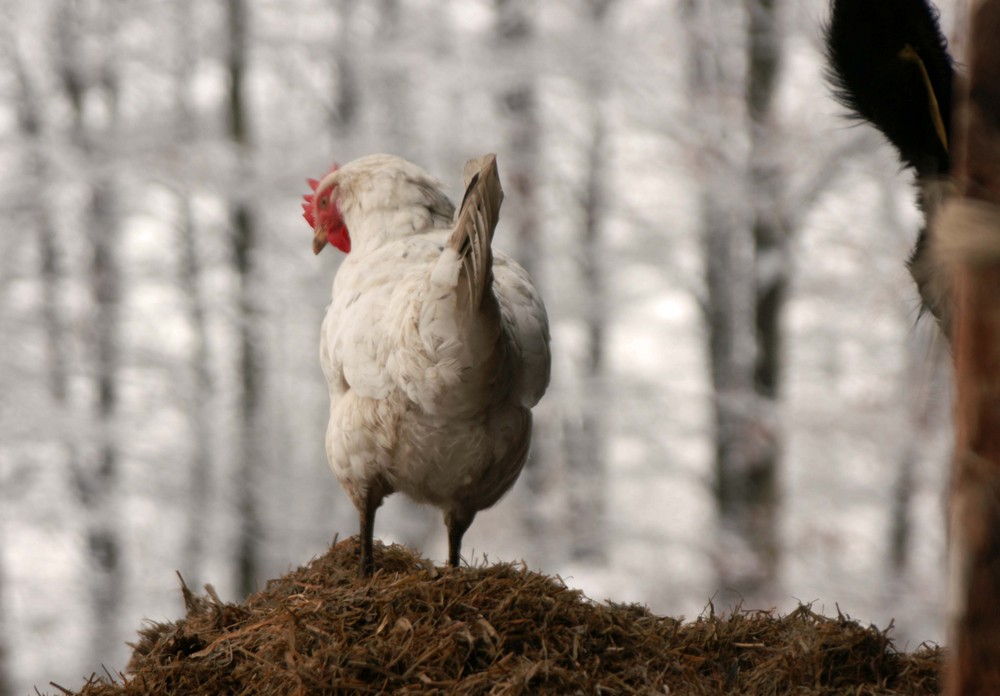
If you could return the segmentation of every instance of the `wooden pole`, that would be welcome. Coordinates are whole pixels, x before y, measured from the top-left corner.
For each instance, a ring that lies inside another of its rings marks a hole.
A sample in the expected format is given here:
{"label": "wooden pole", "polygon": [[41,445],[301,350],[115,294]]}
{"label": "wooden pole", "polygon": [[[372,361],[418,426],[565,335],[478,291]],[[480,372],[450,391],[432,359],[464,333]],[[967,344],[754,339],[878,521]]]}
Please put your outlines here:
{"label": "wooden pole", "polygon": [[934,226],[942,260],[954,277],[954,318],[952,339],[956,371],[956,446],[952,475],[949,539],[949,663],[944,692],[950,696],[1000,694],[1000,0],[973,0],[969,15],[970,31],[965,62],[970,67],[968,83],[958,96],[953,174],[959,194],[945,206]]}

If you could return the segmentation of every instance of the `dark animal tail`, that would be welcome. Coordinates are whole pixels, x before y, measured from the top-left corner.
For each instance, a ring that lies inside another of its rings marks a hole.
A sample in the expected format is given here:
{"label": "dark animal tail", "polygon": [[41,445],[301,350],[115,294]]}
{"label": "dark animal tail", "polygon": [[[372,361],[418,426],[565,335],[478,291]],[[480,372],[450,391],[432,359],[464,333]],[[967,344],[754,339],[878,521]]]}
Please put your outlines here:
{"label": "dark animal tail", "polygon": [[954,70],[938,20],[938,12],[925,0],[831,0],[831,18],[824,32],[830,82],[839,101],[861,119],[867,120],[879,129],[898,150],[903,161],[923,176],[945,173],[949,167],[949,147],[951,131],[952,89]]}

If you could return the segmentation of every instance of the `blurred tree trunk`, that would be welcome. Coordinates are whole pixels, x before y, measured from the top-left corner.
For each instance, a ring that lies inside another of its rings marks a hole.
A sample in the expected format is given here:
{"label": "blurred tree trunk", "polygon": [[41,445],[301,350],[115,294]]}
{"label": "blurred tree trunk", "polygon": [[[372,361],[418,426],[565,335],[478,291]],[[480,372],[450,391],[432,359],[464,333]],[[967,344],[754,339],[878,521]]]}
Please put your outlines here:
{"label": "blurred tree trunk", "polygon": [[228,40],[227,67],[229,76],[228,115],[229,136],[237,159],[238,176],[234,177],[230,203],[231,231],[235,266],[239,281],[238,310],[240,354],[239,376],[242,390],[239,430],[239,465],[237,469],[236,491],[239,522],[237,549],[237,589],[244,597],[254,591],[261,568],[261,546],[263,535],[257,492],[262,466],[262,439],[259,434],[260,373],[262,360],[257,332],[257,310],[254,292],[255,287],[254,256],[257,243],[253,210],[246,197],[251,167],[252,148],[248,122],[245,88],[248,46],[248,9],[245,0],[226,0]]}
{"label": "blurred tree trunk", "polygon": [[415,119],[415,108],[410,87],[414,68],[402,59],[404,54],[400,46],[405,42],[407,25],[405,21],[403,3],[399,0],[379,0],[379,28],[378,39],[381,49],[377,53],[380,59],[377,83],[380,91],[377,98],[381,107],[384,124],[382,131],[389,145],[387,151],[397,153],[404,158],[419,162],[425,159],[424,153],[420,151],[421,139],[416,137],[411,127]]}
{"label": "blurred tree trunk", "polygon": [[587,343],[582,369],[581,381],[584,387],[580,418],[569,438],[572,454],[570,464],[574,472],[570,489],[571,541],[570,553],[573,559],[597,562],[605,560],[607,540],[606,492],[608,484],[605,465],[606,451],[605,425],[609,416],[605,353],[606,335],[606,286],[601,251],[601,233],[604,217],[604,153],[606,149],[606,131],[599,97],[595,96],[591,142],[589,147],[587,181],[582,203],[584,215],[580,253],[580,272],[589,300],[585,303]]}
{"label": "blurred tree trunk", "polygon": [[1000,42],[1000,0],[975,0],[970,7],[969,39],[964,64],[969,66],[968,84],[957,100],[957,136],[954,140],[953,174],[960,194],[946,203],[934,222],[935,245],[954,274],[954,315],[952,341],[956,372],[956,445],[952,471],[949,535],[949,656],[945,694],[952,696],[1000,694],[1000,304],[996,301],[1000,284]]}
{"label": "blurred tree trunk", "polygon": [[[11,624],[7,615],[7,607],[3,599],[6,594],[5,590],[7,582],[6,568],[0,568],[0,631],[4,631],[0,637],[0,696],[12,696],[13,692],[10,665],[10,653],[8,641],[6,636],[11,635]],[[0,550],[7,546],[0,537]],[[1,538],[4,531],[0,528],[0,536]]]}
{"label": "blurred tree trunk", "polygon": [[[584,187],[580,202],[583,213],[580,246],[580,274],[588,299],[584,306],[587,341],[580,379],[585,388],[579,416],[569,434],[570,462],[573,472],[570,490],[570,553],[572,559],[599,563],[606,560],[608,539],[607,520],[606,424],[610,413],[610,396],[606,381],[607,287],[604,269],[603,229],[608,202],[606,198],[608,149],[608,130],[605,114],[607,86],[607,58],[600,50],[589,52],[590,63],[585,71],[585,89],[590,129]],[[589,0],[585,5],[591,46],[600,47],[612,0]]]}
{"label": "blurred tree trunk", "polygon": [[121,363],[119,314],[121,301],[121,272],[117,256],[119,233],[115,186],[110,177],[100,175],[94,179],[88,213],[87,230],[93,253],[90,271],[92,299],[95,312],[92,335],[97,387],[97,469],[82,483],[81,492],[85,506],[90,510],[91,522],[88,531],[88,546],[97,571],[94,577],[93,594],[95,602],[97,640],[94,645],[97,654],[105,660],[118,648],[117,622],[124,585],[121,549],[118,489],[120,454],[116,431],[117,409],[119,400],[117,378]]}
{"label": "blurred tree trunk", "polygon": [[[536,67],[528,55],[535,46],[535,28],[533,22],[533,3],[529,0],[495,0],[495,42],[498,59],[508,70],[501,75],[497,103],[506,130],[507,156],[499,161],[501,179],[507,196],[504,217],[515,236],[509,246],[519,262],[540,286],[542,282],[538,260],[541,251],[537,215],[538,156],[541,143],[541,129],[535,73]],[[551,442],[548,434],[553,428],[536,414],[534,420],[532,447],[519,483],[527,502],[520,512],[522,524],[528,532],[545,541],[547,524],[542,504],[546,493],[546,472],[541,468],[549,459],[544,452]],[[571,468],[575,466],[573,443],[576,432],[576,424],[566,424],[564,429],[573,433],[565,438]]]}
{"label": "blurred tree trunk", "polygon": [[893,489],[889,541],[889,565],[895,576],[904,577],[909,565],[912,530],[912,514],[913,498],[916,491],[916,470],[922,456],[927,450],[929,438],[934,429],[937,411],[935,393],[935,386],[944,362],[943,340],[936,340],[938,328],[925,321],[926,326],[917,326],[906,344],[901,401],[906,405],[906,427]]}
{"label": "blurred tree trunk", "polygon": [[[71,437],[57,424],[68,422],[68,357],[66,353],[65,323],[63,319],[59,293],[62,277],[62,266],[58,251],[57,232],[53,224],[46,201],[38,201],[32,205],[30,213],[34,220],[34,231],[38,239],[42,293],[41,319],[45,336],[46,354],[47,390],[59,417],[53,419],[57,443],[65,447],[67,459],[73,467],[78,466]],[[42,145],[43,127],[43,114],[38,97],[19,50],[9,37],[3,38],[11,44],[8,49],[16,84],[19,129],[25,148],[27,182],[23,182],[29,189],[42,190],[51,180],[51,170]],[[0,564],[0,696],[8,696],[13,693],[10,674],[11,646],[6,636],[13,635],[3,600],[7,579],[7,564]],[[5,480],[4,490],[9,495],[10,482]],[[0,545],[0,559],[3,558],[4,545]],[[5,539],[0,530],[0,543]]]}
{"label": "blurred tree trunk", "polygon": [[[92,23],[80,4],[63,3],[56,14],[59,77],[72,110],[72,140],[84,159],[90,190],[84,225],[92,255],[88,272],[92,307],[92,315],[87,340],[96,397],[94,401],[92,455],[75,467],[76,484],[86,521],[86,539],[92,570],[89,582],[93,615],[92,634],[89,646],[94,664],[105,661],[120,650],[118,622],[125,583],[119,529],[121,521],[118,484],[120,463],[119,436],[116,425],[119,398],[117,381],[121,363],[120,334],[121,271],[117,256],[119,244],[119,213],[117,207],[117,188],[110,162],[110,146],[117,134],[119,85],[114,50],[115,12],[120,6],[96,8]],[[83,31],[95,30],[104,38],[98,60],[86,63],[78,45]],[[101,109],[91,124],[86,106],[88,93],[100,101]]]}
{"label": "blurred tree trunk", "polygon": [[338,26],[337,39],[334,43],[333,61],[336,71],[336,91],[330,116],[331,126],[335,134],[346,140],[353,128],[360,106],[360,92],[357,75],[352,58],[354,54],[354,40],[353,14],[357,6],[356,0],[334,0],[334,8],[338,18]]}
{"label": "blurred tree trunk", "polygon": [[[62,266],[58,246],[58,233],[54,225],[47,205],[42,200],[32,208],[41,262],[42,300],[41,317],[45,332],[48,381],[48,391],[56,406],[63,410],[67,405],[68,359],[64,323],[59,299],[62,276]],[[26,169],[33,186],[42,187],[51,181],[52,172],[41,141],[43,117],[38,98],[23,60],[16,46],[10,49],[17,86],[18,121],[27,151]]]}
{"label": "blurred tree trunk", "polygon": [[[945,340],[935,322],[927,320],[917,322],[912,328],[904,346],[903,365],[899,388],[899,403],[904,405],[904,417],[895,478],[892,488],[889,525],[887,566],[896,578],[905,579],[909,570],[913,537],[913,502],[917,489],[917,470],[921,461],[925,459],[935,431],[941,424],[943,416],[940,394],[948,352]],[[883,212],[879,225],[886,233],[908,240],[912,234],[911,224],[903,218],[896,187],[896,176],[882,178],[879,198]],[[911,309],[907,308],[905,317],[899,318],[903,324],[912,322]]]}
{"label": "blurred tree trunk", "polygon": [[753,547],[761,562],[762,577],[756,579],[755,592],[773,593],[780,559],[779,521],[780,499],[778,477],[782,439],[778,417],[784,340],[782,323],[791,268],[789,244],[791,232],[786,215],[783,194],[786,183],[779,146],[781,134],[775,121],[774,93],[781,71],[782,38],[779,23],[780,0],[747,0],[748,26],[748,70],[746,94],[750,132],[749,192],[753,217],[756,359],[754,370],[755,412],[753,416],[754,442],[748,471],[736,473],[736,487],[745,491],[749,529],[754,541]]}
{"label": "blurred tree trunk", "polygon": [[504,116],[508,129],[507,137],[509,156],[505,166],[504,184],[509,196],[517,203],[509,216],[515,227],[516,254],[519,262],[537,282],[539,277],[537,260],[540,252],[536,196],[538,177],[538,156],[541,143],[541,128],[537,105],[538,99],[534,65],[527,56],[534,46],[534,29],[532,21],[532,3],[528,0],[495,0],[497,13],[496,35],[499,55],[513,57],[515,64],[503,84],[499,97],[499,111]]}
{"label": "blurred tree trunk", "polygon": [[[179,213],[177,223],[179,254],[179,282],[184,294],[185,314],[192,331],[192,350],[190,358],[191,381],[187,410],[192,435],[185,538],[182,552],[181,569],[186,581],[193,587],[200,586],[206,534],[209,526],[208,504],[211,497],[211,475],[214,464],[211,443],[213,381],[209,362],[206,311],[201,286],[201,267],[190,191],[186,183],[186,172],[184,168],[174,187]],[[192,0],[173,0],[174,60],[173,70],[175,115],[174,129],[176,141],[181,147],[189,146],[197,133],[188,92],[196,55],[190,29],[194,24]]]}
{"label": "blurred tree trunk", "polygon": [[185,293],[185,311],[192,330],[192,350],[190,358],[191,388],[188,404],[189,423],[192,430],[191,459],[187,503],[187,527],[182,555],[182,566],[186,581],[193,586],[199,586],[205,551],[205,540],[209,526],[209,502],[212,497],[212,472],[214,465],[211,443],[213,383],[209,361],[206,313],[201,287],[201,266],[196,241],[196,230],[189,191],[182,190],[177,193],[180,215],[177,223],[180,249],[179,281]]}
{"label": "blurred tree trunk", "polygon": [[[686,0],[683,8],[690,38],[688,84],[693,112],[706,114],[698,146],[698,197],[705,280],[703,306],[713,398],[715,492],[720,536],[716,571],[722,592],[744,593],[747,589],[743,579],[757,573],[758,558],[752,555],[754,540],[744,535],[743,518],[747,516],[742,480],[750,473],[751,460],[746,442],[754,398],[754,300],[753,253],[740,153],[741,148],[727,122],[743,117],[727,107],[725,95],[728,80],[719,63],[718,45],[726,45],[726,39],[714,36],[717,29],[704,0]],[[734,602],[735,598],[727,594],[721,599],[725,606]]]}
{"label": "blurred tree trunk", "polygon": [[[719,22],[719,15],[736,10],[710,2],[686,0],[683,7],[691,41],[688,80],[692,106],[702,117],[699,152],[699,203],[703,243],[705,282],[704,309],[713,399],[715,492],[719,520],[718,581],[722,589],[721,604],[764,601],[774,590],[779,560],[778,519],[779,504],[777,471],[780,452],[777,403],[780,393],[782,333],[781,318],[785,302],[789,271],[788,244],[789,226],[781,198],[783,183],[773,115],[773,95],[780,69],[780,36],[777,25],[777,7],[773,0],[747,0],[743,16],[747,32],[744,40]],[[747,69],[741,77],[727,73],[725,53],[745,44]],[[731,97],[742,88],[742,107]]]}

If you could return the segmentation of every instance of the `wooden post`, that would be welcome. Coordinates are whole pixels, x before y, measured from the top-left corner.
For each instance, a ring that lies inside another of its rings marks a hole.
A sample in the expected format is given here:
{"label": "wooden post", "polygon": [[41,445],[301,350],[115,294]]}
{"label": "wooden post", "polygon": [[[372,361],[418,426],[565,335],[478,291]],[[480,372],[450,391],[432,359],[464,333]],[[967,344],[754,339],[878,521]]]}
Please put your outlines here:
{"label": "wooden post", "polygon": [[956,446],[952,476],[949,540],[949,661],[945,693],[949,696],[1000,694],[1000,0],[974,0],[970,13],[970,32],[965,63],[970,67],[969,82],[958,96],[953,174],[959,193],[944,207],[934,225],[942,261],[954,276],[954,303],[953,344],[956,372]]}

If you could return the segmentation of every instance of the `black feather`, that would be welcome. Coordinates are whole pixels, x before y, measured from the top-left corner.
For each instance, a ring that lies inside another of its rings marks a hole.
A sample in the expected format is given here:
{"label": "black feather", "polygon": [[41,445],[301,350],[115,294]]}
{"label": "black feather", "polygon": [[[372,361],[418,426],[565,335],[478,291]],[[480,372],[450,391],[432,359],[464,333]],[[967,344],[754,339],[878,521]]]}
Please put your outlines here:
{"label": "black feather", "polygon": [[870,122],[880,130],[898,150],[903,161],[923,176],[947,172],[950,164],[948,152],[935,124],[928,86],[918,63],[900,55],[908,45],[914,50],[922,62],[938,105],[947,141],[951,141],[952,90],[954,69],[945,38],[940,28],[938,11],[926,0],[831,0],[831,18],[825,30],[828,76],[838,100],[859,118]]}

